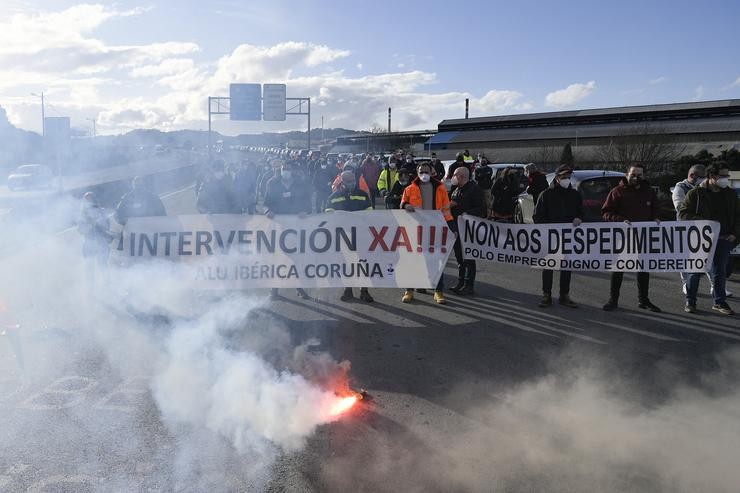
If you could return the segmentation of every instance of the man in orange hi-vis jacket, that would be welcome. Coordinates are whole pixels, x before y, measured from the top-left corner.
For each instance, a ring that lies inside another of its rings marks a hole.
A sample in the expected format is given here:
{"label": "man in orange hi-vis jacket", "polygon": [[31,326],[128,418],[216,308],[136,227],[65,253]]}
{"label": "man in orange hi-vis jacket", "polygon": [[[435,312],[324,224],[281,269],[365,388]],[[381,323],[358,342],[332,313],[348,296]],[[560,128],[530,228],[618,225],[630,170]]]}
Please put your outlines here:
{"label": "man in orange hi-vis jacket", "polygon": [[[417,168],[417,176],[405,189],[401,201],[401,207],[412,214],[416,209],[425,210],[441,210],[451,230],[456,231],[450,208],[450,202],[447,190],[444,184],[431,176],[431,165],[427,162],[421,162]],[[440,278],[434,293],[434,301],[439,304],[445,304],[446,302],[443,292],[443,273]],[[406,289],[402,299],[402,303],[410,303],[414,298],[414,289]]]}

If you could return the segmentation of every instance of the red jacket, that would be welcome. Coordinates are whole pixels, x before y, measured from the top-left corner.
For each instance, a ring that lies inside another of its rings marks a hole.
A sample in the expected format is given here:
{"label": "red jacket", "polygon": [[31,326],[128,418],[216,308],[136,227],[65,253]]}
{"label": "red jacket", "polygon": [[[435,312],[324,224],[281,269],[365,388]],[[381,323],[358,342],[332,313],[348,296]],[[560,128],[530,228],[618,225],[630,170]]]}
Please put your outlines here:
{"label": "red jacket", "polygon": [[645,221],[652,221],[659,218],[658,210],[657,197],[655,192],[647,181],[641,181],[639,188],[628,186],[626,178],[622,178],[621,183],[610,191],[603,205],[601,210],[604,221],[615,222],[621,222],[628,220],[632,222]]}

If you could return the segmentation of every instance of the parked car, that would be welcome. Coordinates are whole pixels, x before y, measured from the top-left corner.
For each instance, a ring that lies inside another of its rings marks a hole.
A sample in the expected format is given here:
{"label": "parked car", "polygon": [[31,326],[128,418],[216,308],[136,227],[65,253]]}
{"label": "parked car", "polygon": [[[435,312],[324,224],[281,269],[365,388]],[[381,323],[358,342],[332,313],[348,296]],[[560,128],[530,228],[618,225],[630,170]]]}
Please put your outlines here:
{"label": "parked car", "polygon": [[33,189],[46,188],[52,186],[53,174],[48,166],[37,164],[26,164],[18,167],[16,171],[8,176],[7,183],[8,189],[12,191],[14,190],[23,189],[29,190]]}
{"label": "parked car", "polygon": [[[602,221],[601,209],[611,189],[618,185],[625,174],[620,172],[600,170],[575,170],[572,175],[571,186],[581,192],[583,198],[584,222],[598,222]],[[515,223],[533,223],[534,202],[532,196],[526,192],[519,195],[515,211]],[[548,184],[554,179],[555,173],[546,174]]]}

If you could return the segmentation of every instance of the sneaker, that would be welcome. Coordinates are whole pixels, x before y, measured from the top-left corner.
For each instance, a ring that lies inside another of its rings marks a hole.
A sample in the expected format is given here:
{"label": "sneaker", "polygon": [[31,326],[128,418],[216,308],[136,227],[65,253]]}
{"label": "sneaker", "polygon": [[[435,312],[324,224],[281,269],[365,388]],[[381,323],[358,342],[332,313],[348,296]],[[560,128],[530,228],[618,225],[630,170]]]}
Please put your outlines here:
{"label": "sneaker", "polygon": [[618,301],[613,299],[609,299],[607,303],[602,307],[604,311],[613,311],[617,309],[618,307]]}
{"label": "sneaker", "polygon": [[452,292],[456,294],[458,294],[460,290],[464,287],[464,282],[463,280],[459,280],[457,284],[449,289]]}
{"label": "sneaker", "polygon": [[684,295],[687,295],[687,286],[684,282],[682,286],[682,291]]}
{"label": "sneaker", "polygon": [[416,292],[418,292],[420,294],[428,294],[427,289],[417,289]]}
{"label": "sneaker", "polygon": [[638,307],[642,309],[647,309],[651,311],[651,312],[660,313],[661,309],[655,305],[653,304],[648,300],[645,300],[638,303]]}
{"label": "sneaker", "polygon": [[367,289],[362,289],[360,293],[360,299],[365,302],[371,303],[374,302],[374,298],[372,297]]}
{"label": "sneaker", "polygon": [[350,288],[345,288],[342,295],[340,296],[340,300],[344,302],[346,302],[350,301],[354,299],[354,295],[352,289]]}
{"label": "sneaker", "polygon": [[691,304],[687,302],[684,308],[684,311],[687,313],[696,313],[696,306],[695,304]]}
{"label": "sneaker", "polygon": [[565,295],[561,295],[559,299],[559,304],[570,308],[576,308],[579,306],[574,302],[573,302],[567,294]]}
{"label": "sneaker", "polygon": [[472,284],[467,284],[466,282],[460,290],[458,290],[457,294],[461,296],[469,296],[474,295],[474,288]]}
{"label": "sneaker", "polygon": [[[728,298],[733,297],[733,293],[725,288],[725,297]],[[714,287],[711,287],[710,290],[710,296],[714,296]]]}
{"label": "sneaker", "polygon": [[718,311],[723,314],[726,315],[733,315],[734,311],[726,304],[728,303],[724,303],[720,304],[714,304],[711,309]]}
{"label": "sneaker", "polygon": [[434,301],[438,304],[446,304],[446,300],[442,291],[435,291],[434,294]]}
{"label": "sneaker", "polygon": [[412,290],[406,290],[402,298],[402,303],[410,303],[414,298],[414,291]]}
{"label": "sneaker", "polygon": [[551,295],[547,294],[544,294],[543,297],[538,306],[541,308],[551,307],[552,303],[552,299]]}

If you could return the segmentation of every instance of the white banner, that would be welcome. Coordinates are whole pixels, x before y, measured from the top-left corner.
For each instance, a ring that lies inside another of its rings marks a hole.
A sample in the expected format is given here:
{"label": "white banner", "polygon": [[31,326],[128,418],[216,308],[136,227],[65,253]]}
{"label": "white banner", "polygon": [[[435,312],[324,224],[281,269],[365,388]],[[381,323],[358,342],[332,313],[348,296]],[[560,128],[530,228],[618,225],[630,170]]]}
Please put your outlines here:
{"label": "white banner", "polygon": [[363,211],[359,212],[338,212],[300,217],[292,215],[276,216],[272,219],[257,215],[197,215],[133,218],[129,220],[123,231],[120,253],[134,261],[153,257],[177,261],[184,269],[184,274],[204,288],[227,289],[299,287],[308,288],[361,287],[432,288],[437,284],[452,249],[455,237],[439,211]]}
{"label": "white banner", "polygon": [[629,224],[612,222],[596,223],[583,223],[577,227],[567,224],[514,224],[500,223],[465,215],[458,218],[458,225],[461,236],[463,252],[466,259],[483,260],[544,269],[581,271],[666,272],[706,272],[711,266],[719,231],[719,223],[711,221],[643,222]]}

